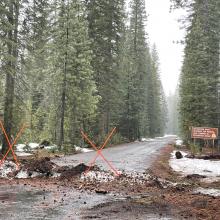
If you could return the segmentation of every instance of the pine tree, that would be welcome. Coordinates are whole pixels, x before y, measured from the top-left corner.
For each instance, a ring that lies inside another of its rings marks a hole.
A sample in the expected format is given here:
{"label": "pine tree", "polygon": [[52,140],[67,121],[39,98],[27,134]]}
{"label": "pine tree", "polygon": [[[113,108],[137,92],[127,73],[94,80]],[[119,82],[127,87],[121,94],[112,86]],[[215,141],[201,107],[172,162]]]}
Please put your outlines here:
{"label": "pine tree", "polygon": [[111,127],[118,125],[120,118],[121,105],[120,102],[120,93],[121,85],[119,81],[121,77],[119,71],[119,67],[120,51],[124,30],[124,0],[87,0],[87,17],[89,24],[89,35],[93,42],[92,47],[94,56],[92,61],[98,93],[101,98],[98,108],[97,123],[94,127],[96,134],[100,133],[103,135],[108,132]]}
{"label": "pine tree", "polygon": [[156,47],[154,43],[152,50],[151,55],[152,53],[152,60],[151,81],[150,85],[148,89],[148,93],[150,94],[149,100],[150,130],[150,136],[160,136],[164,134],[167,120],[167,105],[165,96],[160,78],[159,59],[158,53]]}
{"label": "pine tree", "polygon": [[150,62],[151,60],[149,50],[146,39],[145,26],[146,17],[145,12],[145,5],[144,1],[140,0],[136,0],[131,2],[131,12],[130,25],[127,37],[128,49],[129,57],[127,61],[127,92],[126,109],[124,115],[125,116],[124,121],[127,121],[126,125],[127,127],[127,135],[128,139],[133,140],[145,136],[149,136],[149,123],[148,108],[147,104],[148,100],[147,95],[147,87],[148,79],[150,72]]}
{"label": "pine tree", "polygon": [[77,140],[77,136],[81,127],[94,117],[98,98],[95,84],[93,78],[93,72],[91,64],[92,57],[91,44],[88,35],[87,23],[85,18],[84,5],[80,0],[78,1],[64,1],[60,2],[59,14],[53,43],[55,58],[54,56],[55,75],[56,85],[59,89],[56,97],[60,97],[60,101],[58,105],[60,114],[59,128],[58,145],[62,147],[66,137],[66,142]]}
{"label": "pine tree", "polygon": [[[2,71],[5,75],[5,90],[4,111],[4,122],[5,130],[10,138],[12,134],[13,122],[13,110],[14,106],[15,88],[15,78],[17,73],[18,49],[18,22],[20,10],[20,0],[16,0],[14,1],[1,1],[0,6],[1,14],[0,12],[1,33],[2,37],[1,38],[2,51],[1,58],[2,58],[1,63]],[[2,152],[4,153],[7,149],[8,145],[6,138],[3,138]]]}
{"label": "pine tree", "polygon": [[217,89],[219,81],[219,47],[220,33],[219,22],[220,18],[219,14],[220,2],[216,0],[206,1],[208,0],[195,0],[189,6],[192,12],[190,15],[190,25],[187,30],[185,53],[184,61],[182,71],[180,89],[180,102],[181,124],[182,132],[185,138],[188,138],[189,130],[190,126],[203,126],[218,127],[219,110],[218,93]]}

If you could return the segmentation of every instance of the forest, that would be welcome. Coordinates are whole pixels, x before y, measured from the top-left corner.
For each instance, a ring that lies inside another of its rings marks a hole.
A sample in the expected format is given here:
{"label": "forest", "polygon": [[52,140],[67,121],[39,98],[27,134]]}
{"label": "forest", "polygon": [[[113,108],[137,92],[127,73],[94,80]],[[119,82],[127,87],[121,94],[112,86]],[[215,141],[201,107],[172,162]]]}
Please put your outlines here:
{"label": "forest", "polygon": [[[0,5],[0,88],[0,114],[9,138],[18,131],[22,124],[28,125],[22,137],[22,142],[40,142],[47,139],[61,148],[71,148],[73,144],[82,145],[82,138],[80,134],[80,129],[84,130],[99,143],[103,138],[113,127],[117,127],[117,134],[112,142],[117,143],[136,140],[145,137],[152,137],[164,135],[167,118],[167,108],[166,99],[160,78],[159,58],[156,46],[149,43],[146,25],[147,19],[144,0],[131,0],[127,9],[127,2],[123,0],[18,0],[1,0]],[[7,140],[3,138],[3,153],[7,147]]]}
{"label": "forest", "polygon": [[[22,142],[39,142],[46,140],[57,145],[61,149],[83,144],[80,129],[85,131],[99,144],[113,127],[117,127],[117,133],[112,142],[115,144],[150,137],[162,136],[166,132],[179,134],[186,140],[190,140],[190,127],[195,126],[203,126],[220,128],[220,72],[219,65],[220,25],[220,2],[216,0],[170,0],[171,11],[181,8],[187,10],[187,16],[180,20],[180,26],[186,30],[186,37],[180,41],[185,45],[183,61],[179,84],[175,93],[169,97],[165,97],[160,77],[160,61],[156,45],[149,42],[147,30],[147,15],[145,5],[145,0],[134,0],[128,1],[119,0],[1,0],[0,6],[0,117],[10,138],[24,124],[28,125],[22,137]],[[2,143],[3,153],[7,147],[7,141],[3,136]]]}
{"label": "forest", "polygon": [[184,56],[180,78],[179,87],[177,93],[179,93],[178,109],[179,113],[179,128],[182,136],[186,141],[191,139],[190,133],[191,127],[211,127],[220,129],[220,58],[219,54],[220,48],[220,0],[173,0],[173,4],[174,8],[183,8],[188,12],[186,17],[181,21],[183,26],[186,30]]}

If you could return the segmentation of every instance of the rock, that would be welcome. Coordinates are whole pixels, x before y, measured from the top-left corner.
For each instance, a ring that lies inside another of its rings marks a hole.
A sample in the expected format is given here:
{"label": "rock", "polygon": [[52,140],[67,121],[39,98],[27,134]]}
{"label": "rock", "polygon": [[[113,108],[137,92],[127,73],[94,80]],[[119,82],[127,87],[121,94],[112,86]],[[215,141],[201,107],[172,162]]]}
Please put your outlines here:
{"label": "rock", "polygon": [[50,144],[50,142],[46,140],[43,140],[40,144],[40,146],[49,146]]}
{"label": "rock", "polygon": [[98,194],[105,194],[109,193],[105,190],[100,190],[98,189],[94,191]]}
{"label": "rock", "polygon": [[175,154],[176,158],[179,159],[183,158],[183,156],[181,152],[179,151],[178,150]]}

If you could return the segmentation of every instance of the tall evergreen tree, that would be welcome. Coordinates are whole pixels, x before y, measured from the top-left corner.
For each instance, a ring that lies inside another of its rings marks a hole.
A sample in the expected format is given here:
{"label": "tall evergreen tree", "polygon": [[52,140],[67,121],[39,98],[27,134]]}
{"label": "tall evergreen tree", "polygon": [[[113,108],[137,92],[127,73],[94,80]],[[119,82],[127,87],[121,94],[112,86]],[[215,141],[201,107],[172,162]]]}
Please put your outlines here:
{"label": "tall evergreen tree", "polygon": [[58,10],[59,14],[53,44],[55,57],[53,65],[56,69],[54,68],[56,84],[59,89],[57,94],[60,99],[60,101],[58,105],[60,114],[59,121],[60,125],[59,128],[58,145],[62,146],[66,136],[68,140],[73,142],[79,132],[80,127],[83,127],[83,124],[89,121],[95,115],[95,111],[98,100],[98,96],[96,94],[96,87],[93,78],[93,72],[91,64],[92,52],[90,48],[91,44],[88,35],[88,26],[85,18],[84,5],[81,0],[75,1],[66,1],[64,0],[60,2]]}
{"label": "tall evergreen tree", "polygon": [[218,93],[217,89],[219,82],[219,49],[220,31],[219,24],[220,16],[219,12],[220,6],[220,2],[216,0],[193,0],[187,6],[191,8],[191,13],[189,17],[190,24],[187,30],[185,53],[184,61],[182,71],[180,89],[180,104],[181,124],[182,132],[185,138],[187,138],[189,133],[189,128],[192,126],[203,126],[218,127],[219,109]]}
{"label": "tall evergreen tree", "polygon": [[[2,37],[1,38],[1,43],[3,54],[1,54],[1,59],[2,57],[1,63],[2,71],[5,75],[5,90],[4,111],[4,122],[5,130],[10,138],[12,134],[13,122],[13,109],[14,105],[15,87],[15,79],[17,72],[18,67],[17,63],[18,59],[18,28],[20,8],[20,0],[14,0],[12,1],[1,1],[0,6],[1,14],[0,12],[1,33]],[[3,138],[2,152],[4,153],[7,149],[8,145],[6,138]]]}
{"label": "tall evergreen tree", "polygon": [[131,2],[131,8],[130,25],[128,33],[128,39],[127,41],[129,45],[128,47],[129,59],[127,65],[128,65],[127,80],[127,99],[126,101],[127,105],[125,115],[124,113],[126,123],[127,131],[127,136],[130,140],[138,138],[149,135],[149,127],[148,108],[147,104],[148,100],[147,93],[148,79],[150,72],[150,62],[151,60],[149,50],[147,43],[145,29],[146,16],[145,11],[145,2],[142,0],[135,0]]}
{"label": "tall evergreen tree", "polygon": [[120,91],[120,85],[119,81],[120,77],[118,69],[119,69],[119,63],[121,40],[123,38],[124,28],[124,0],[87,0],[87,16],[89,24],[89,35],[93,43],[93,47],[92,45],[94,55],[93,62],[93,66],[98,93],[101,98],[98,108],[97,126],[97,133],[101,132],[103,134],[108,133],[109,129],[119,123],[120,115],[120,106],[118,96]]}

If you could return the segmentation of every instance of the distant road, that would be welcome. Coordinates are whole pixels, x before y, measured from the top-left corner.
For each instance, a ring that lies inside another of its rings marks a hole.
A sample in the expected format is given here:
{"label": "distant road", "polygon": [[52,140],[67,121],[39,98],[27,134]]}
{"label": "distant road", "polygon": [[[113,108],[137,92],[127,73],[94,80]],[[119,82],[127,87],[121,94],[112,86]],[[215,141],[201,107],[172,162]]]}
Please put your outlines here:
{"label": "distant road", "polygon": [[[138,172],[142,173],[148,168],[149,168],[152,163],[156,158],[161,148],[165,147],[169,143],[175,140],[175,136],[168,136],[168,137],[149,139],[148,141],[125,144],[120,145],[104,149],[102,152],[105,158],[110,161],[117,170],[121,171],[123,170],[127,172]],[[52,161],[59,165],[72,165],[74,166],[78,164],[84,162],[82,163],[88,164],[95,157],[96,153],[94,150],[94,152],[82,153],[55,159]],[[96,161],[96,165],[97,165],[106,170],[110,170],[108,166],[99,155]]]}

